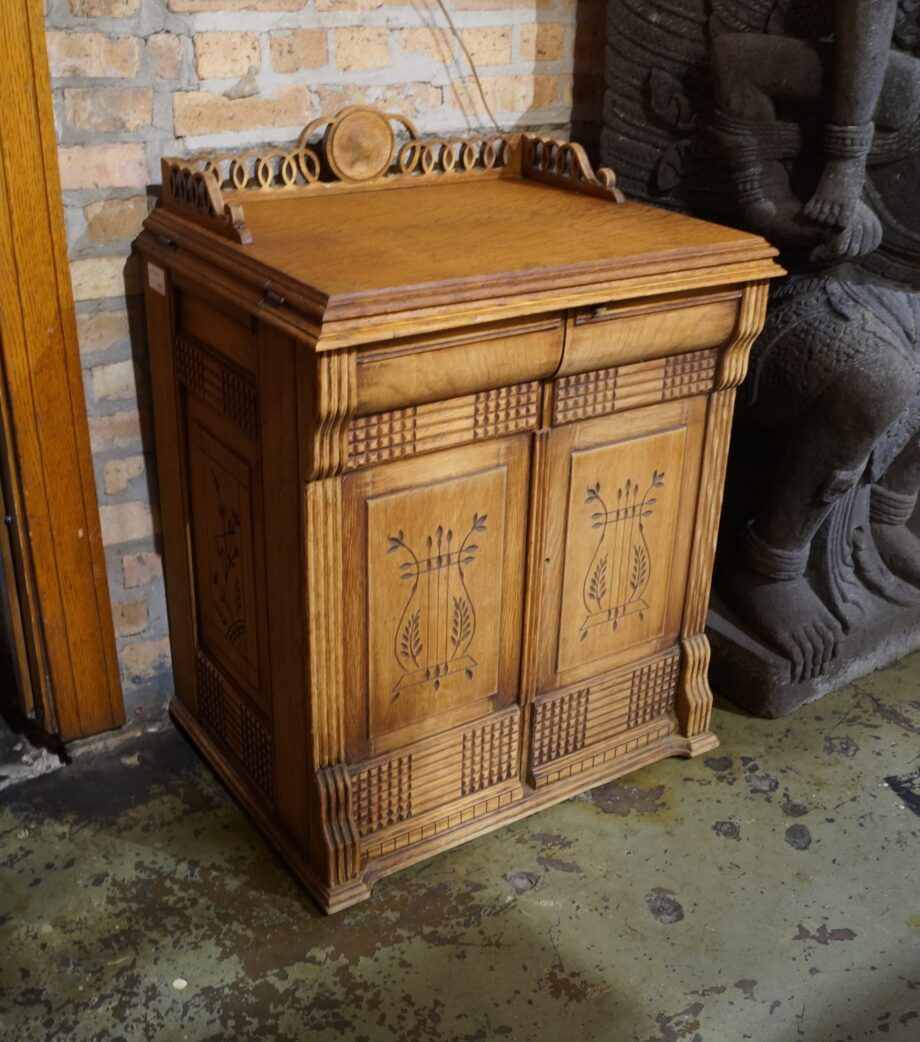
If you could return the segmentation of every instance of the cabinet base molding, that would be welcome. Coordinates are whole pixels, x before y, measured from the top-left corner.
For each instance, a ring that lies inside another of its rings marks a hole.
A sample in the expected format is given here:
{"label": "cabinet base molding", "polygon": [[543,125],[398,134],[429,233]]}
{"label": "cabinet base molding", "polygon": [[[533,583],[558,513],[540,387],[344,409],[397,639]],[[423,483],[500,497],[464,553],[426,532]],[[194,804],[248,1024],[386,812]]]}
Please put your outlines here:
{"label": "cabinet base molding", "polygon": [[[676,725],[670,721],[656,721],[654,726],[632,735],[624,735],[622,744],[607,750],[596,751],[576,770],[570,765],[560,768],[552,782],[543,782],[539,788],[520,784],[464,799],[400,834],[383,837],[373,836],[362,844],[360,873],[354,878],[330,885],[320,880],[305,858],[276,823],[269,809],[253,798],[250,787],[240,780],[236,769],[204,729],[199,726],[179,699],[174,697],[169,708],[176,723],[187,733],[240,805],[325,913],[332,914],[369,899],[372,887],[378,880],[456,846],[529,816],[583,792],[614,780],[666,757],[697,757],[718,747],[718,738],[711,731],[688,739],[676,733]],[[659,728],[668,730],[658,738]]]}
{"label": "cabinet base molding", "polygon": [[702,734],[689,739],[672,732],[662,739],[587,768],[580,773],[572,773],[538,789],[525,784],[518,799],[509,801],[496,809],[399,850],[376,857],[364,867],[362,877],[368,889],[378,880],[437,854],[539,812],[593,788],[606,784],[643,767],[668,757],[690,758],[705,754],[718,747],[719,741],[714,733]]}
{"label": "cabinet base molding", "polygon": [[291,840],[279,825],[271,810],[253,796],[251,787],[241,780],[236,769],[220,747],[196,721],[177,696],[170,701],[170,714],[181,730],[187,734],[232,795],[321,909],[328,914],[335,913],[367,899],[370,895],[369,884],[361,876],[330,887],[320,879],[310,865],[305,854]]}

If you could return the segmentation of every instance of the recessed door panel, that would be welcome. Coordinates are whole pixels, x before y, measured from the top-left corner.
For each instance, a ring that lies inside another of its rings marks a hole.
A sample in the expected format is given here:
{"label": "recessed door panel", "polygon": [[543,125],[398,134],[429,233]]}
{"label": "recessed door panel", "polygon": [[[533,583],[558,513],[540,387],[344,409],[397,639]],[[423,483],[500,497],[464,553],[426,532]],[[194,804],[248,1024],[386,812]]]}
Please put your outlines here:
{"label": "recessed door panel", "polygon": [[353,711],[350,727],[356,753],[366,755],[514,704],[517,694],[526,528],[527,437],[517,437],[382,466],[346,479],[345,579],[355,651],[365,646],[359,634],[366,633],[366,662],[347,654],[349,707],[364,707],[360,715]]}
{"label": "recessed door panel", "polygon": [[432,710],[440,711],[489,696],[497,691],[501,586],[490,577],[501,575],[506,523],[507,468],[496,467],[461,478],[372,498],[368,502],[368,619],[370,638],[369,675],[371,732],[384,733],[415,721]]}
{"label": "recessed door panel", "polygon": [[680,493],[680,475],[686,447],[686,429],[680,428],[659,435],[639,437],[573,452],[570,461],[569,501],[567,506],[562,608],[558,636],[558,669],[560,673],[601,659],[661,634],[664,622],[677,517],[676,501]]}
{"label": "recessed door panel", "polygon": [[705,399],[694,399],[561,427],[551,434],[547,558],[542,634],[540,691],[546,691],[610,671],[629,660],[660,651],[676,639],[683,603],[696,503]]}
{"label": "recessed door panel", "polygon": [[192,418],[190,433],[190,460],[195,472],[193,499],[194,544],[202,646],[235,680],[243,680],[248,690],[258,688],[259,672],[255,600],[252,521],[252,468],[250,462],[237,455]]}

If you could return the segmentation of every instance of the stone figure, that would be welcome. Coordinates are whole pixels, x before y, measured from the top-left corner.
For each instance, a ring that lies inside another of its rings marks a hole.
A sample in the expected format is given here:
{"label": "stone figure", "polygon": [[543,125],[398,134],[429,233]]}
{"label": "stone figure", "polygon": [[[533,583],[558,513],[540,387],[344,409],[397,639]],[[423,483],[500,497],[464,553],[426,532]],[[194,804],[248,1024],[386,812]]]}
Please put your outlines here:
{"label": "stone figure", "polygon": [[756,712],[777,716],[920,645],[920,542],[913,524],[920,480],[920,65],[920,1],[910,0],[671,0],[667,5],[635,0],[609,0],[607,74],[602,150],[627,194],[747,225],[780,246],[790,275],[773,290],[765,331],[755,346],[737,417],[710,629],[715,684]]}

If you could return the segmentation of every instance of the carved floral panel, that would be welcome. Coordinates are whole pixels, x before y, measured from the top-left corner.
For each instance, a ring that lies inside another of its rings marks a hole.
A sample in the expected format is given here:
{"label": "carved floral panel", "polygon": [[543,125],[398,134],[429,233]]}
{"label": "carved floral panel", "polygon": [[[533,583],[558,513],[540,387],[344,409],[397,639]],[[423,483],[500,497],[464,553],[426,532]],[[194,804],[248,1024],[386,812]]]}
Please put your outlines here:
{"label": "carved floral panel", "polygon": [[196,473],[193,489],[194,550],[199,608],[201,642],[215,661],[223,664],[230,674],[255,686],[258,682],[258,658],[252,547],[251,469],[249,464],[198,424],[194,424],[190,433],[190,465]]}

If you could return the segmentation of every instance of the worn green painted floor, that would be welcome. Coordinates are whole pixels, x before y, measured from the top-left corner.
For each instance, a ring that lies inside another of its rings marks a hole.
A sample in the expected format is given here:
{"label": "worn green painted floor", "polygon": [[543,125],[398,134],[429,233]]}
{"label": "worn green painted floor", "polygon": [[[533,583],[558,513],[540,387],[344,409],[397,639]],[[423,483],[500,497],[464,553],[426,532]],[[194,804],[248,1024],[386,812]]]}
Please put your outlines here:
{"label": "worn green painted floor", "polygon": [[6,1042],[41,1040],[379,1040],[576,1040],[614,1042],[773,1042],[920,1038],[920,655],[781,721],[756,721],[723,706],[714,717],[724,745],[706,760],[669,760],[379,883],[370,902],[334,918],[321,918],[184,740],[174,731],[147,737],[0,793],[0,1037]]}

